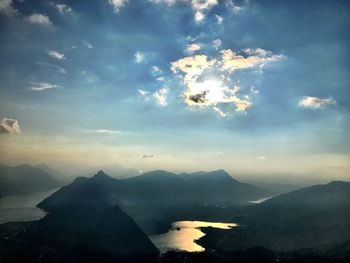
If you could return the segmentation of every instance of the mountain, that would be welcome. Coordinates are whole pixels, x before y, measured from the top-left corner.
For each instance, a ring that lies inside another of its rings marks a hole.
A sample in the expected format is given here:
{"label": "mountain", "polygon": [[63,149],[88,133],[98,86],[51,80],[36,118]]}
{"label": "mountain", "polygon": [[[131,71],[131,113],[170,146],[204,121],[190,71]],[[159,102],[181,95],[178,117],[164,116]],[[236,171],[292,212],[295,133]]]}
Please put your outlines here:
{"label": "mountain", "polygon": [[294,191],[308,186],[310,185],[299,185],[289,184],[273,183],[269,183],[253,182],[254,185],[261,187],[270,191],[274,194],[272,195],[278,195]]}
{"label": "mountain", "polygon": [[0,196],[17,195],[22,195],[45,191],[53,189],[62,185],[46,172],[38,168],[25,164],[17,166],[11,167],[0,164]]}
{"label": "mountain", "polygon": [[182,177],[190,184],[193,195],[198,201],[198,202],[202,202],[207,205],[208,204],[231,205],[235,202],[237,203],[243,203],[247,201],[251,201],[270,196],[272,194],[263,188],[259,187],[249,184],[240,182],[229,175],[226,171],[222,170],[217,170],[210,172],[201,172],[189,174],[182,174]]}
{"label": "mountain", "polygon": [[49,174],[52,177],[56,180],[60,182],[65,183],[71,182],[71,179],[69,177],[65,176],[55,169],[51,167],[44,163],[36,165],[34,167],[42,170]]}
{"label": "mountain", "polygon": [[259,204],[243,208],[234,215],[231,220],[240,224],[240,226],[227,232],[219,231],[211,229],[206,231],[209,234],[199,241],[209,247],[225,251],[231,251],[235,249],[244,249],[256,246],[262,246],[277,251],[304,249],[312,248],[313,249],[330,246],[350,240],[350,182],[335,181],[324,185],[318,185],[298,190],[272,198]]}
{"label": "mountain", "polygon": [[83,177],[78,178],[71,184],[62,188],[54,194],[39,204],[39,207],[49,211],[54,207],[64,203],[66,199],[71,200],[71,195],[78,195],[80,191],[86,191],[92,185],[99,185],[102,194],[105,195],[106,200],[110,205],[117,204],[121,206],[135,206],[144,205],[151,206],[160,205],[167,206],[184,205],[188,206],[193,205],[236,205],[242,202],[268,196],[269,192],[261,188],[252,185],[241,183],[234,179],[222,170],[207,173],[203,172],[194,174],[183,174],[179,175],[164,171],[158,170],[124,180],[113,179],[101,171],[93,177],[88,179]]}
{"label": "mountain", "polygon": [[[119,182],[100,172],[90,179],[80,178],[74,182],[74,191],[69,192],[59,205],[55,206],[45,218],[25,226],[19,225],[22,230],[11,230],[13,224],[0,225],[0,262],[103,262],[155,262],[159,255],[159,251],[130,216],[129,216],[116,205],[111,205],[108,200],[108,196],[104,194],[105,187],[111,184],[116,186]],[[67,186],[64,191],[70,190]]]}
{"label": "mountain", "polygon": [[[224,207],[241,205],[242,203],[262,197],[269,196],[270,193],[261,188],[239,182],[235,180],[225,172],[221,170],[208,173],[204,172],[193,174],[176,174],[164,171],[157,170],[124,180],[113,179],[101,171],[93,177],[89,178],[79,177],[72,183],[62,188],[38,204],[38,207],[50,212],[54,211],[63,205],[73,200],[78,203],[88,202],[93,203],[89,198],[81,198],[81,195],[93,189],[99,189],[94,192],[95,195],[100,195],[104,206],[110,206],[117,205],[133,218],[140,227],[148,234],[155,234],[163,231],[167,231],[170,225],[174,221],[183,219],[194,218],[201,220],[216,220],[220,218]],[[215,211],[208,208],[210,207],[218,207]]]}

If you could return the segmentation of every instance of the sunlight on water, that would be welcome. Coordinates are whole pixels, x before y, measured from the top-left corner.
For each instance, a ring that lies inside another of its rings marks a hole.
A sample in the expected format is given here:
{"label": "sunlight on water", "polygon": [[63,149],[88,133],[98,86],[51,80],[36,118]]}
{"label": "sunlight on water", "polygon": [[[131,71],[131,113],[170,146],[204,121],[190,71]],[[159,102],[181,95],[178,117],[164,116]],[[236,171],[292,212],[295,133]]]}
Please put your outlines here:
{"label": "sunlight on water", "polygon": [[199,228],[206,227],[211,227],[223,229],[230,229],[238,225],[237,224],[231,223],[203,222],[205,221],[179,221],[173,223],[171,229],[167,233],[158,235],[150,236],[150,238],[155,245],[164,253],[169,250],[178,250],[192,252],[198,252],[206,250],[195,242],[195,241],[199,239],[205,235]]}
{"label": "sunlight on water", "polygon": [[271,198],[272,198],[272,196],[270,197],[262,198],[257,200],[249,201],[249,203],[258,204],[263,202]]}

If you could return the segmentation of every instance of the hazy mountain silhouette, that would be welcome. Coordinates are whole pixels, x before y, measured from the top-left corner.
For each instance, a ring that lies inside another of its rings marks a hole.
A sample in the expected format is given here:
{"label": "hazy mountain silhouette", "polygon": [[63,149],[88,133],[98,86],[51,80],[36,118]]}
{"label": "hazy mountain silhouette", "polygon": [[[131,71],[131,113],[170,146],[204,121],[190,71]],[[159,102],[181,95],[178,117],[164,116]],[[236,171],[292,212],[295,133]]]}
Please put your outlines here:
{"label": "hazy mountain silhouette", "polygon": [[[2,250],[0,256],[1,262],[12,262],[13,258],[19,261],[24,257],[26,262],[38,261],[43,262],[116,262],[154,262],[158,257],[159,251],[133,220],[117,206],[109,203],[108,198],[105,194],[105,187],[118,184],[120,182],[107,176],[100,172],[90,179],[79,178],[73,184],[75,189],[65,196],[64,202],[52,209],[49,215],[38,221],[27,225],[10,239],[0,241]],[[11,224],[0,226],[0,238],[7,231]],[[64,191],[70,191],[70,187],[63,187]]]}
{"label": "hazy mountain silhouette", "polygon": [[51,167],[44,163],[43,163],[36,165],[33,167],[38,168],[46,172],[47,173],[56,180],[63,183],[71,182],[72,179],[64,175],[57,170]]}
{"label": "hazy mountain silhouette", "polygon": [[241,226],[229,231],[229,233],[215,230],[206,230],[209,234],[200,241],[210,247],[212,246],[225,251],[231,251],[235,249],[257,246],[263,246],[277,251],[288,250],[327,247],[342,242],[350,241],[350,183],[346,182],[337,181],[324,185],[318,185],[302,189],[272,198],[260,204],[244,208],[232,218],[233,222],[238,222]]}
{"label": "hazy mountain silhouette", "polygon": [[0,165],[0,196],[15,195],[22,195],[50,190],[58,187],[62,185],[62,184],[52,177],[46,172],[38,168],[25,164],[13,167],[2,165]]}
{"label": "hazy mountain silhouette", "polygon": [[195,218],[206,220],[216,220],[216,213],[209,213],[208,207],[236,206],[252,200],[271,195],[268,191],[248,184],[241,183],[234,179],[222,170],[211,172],[204,172],[192,174],[181,174],[179,175],[165,171],[158,170],[123,180],[113,179],[101,171],[93,177],[89,178],[79,177],[71,184],[62,188],[40,203],[38,207],[50,212],[72,200],[79,203],[91,201],[82,200],[79,196],[86,191],[93,189],[97,189],[95,194],[99,194],[103,199],[105,205],[109,206],[118,205],[136,221],[147,234],[154,234],[162,231],[166,231],[172,221],[180,219]]}

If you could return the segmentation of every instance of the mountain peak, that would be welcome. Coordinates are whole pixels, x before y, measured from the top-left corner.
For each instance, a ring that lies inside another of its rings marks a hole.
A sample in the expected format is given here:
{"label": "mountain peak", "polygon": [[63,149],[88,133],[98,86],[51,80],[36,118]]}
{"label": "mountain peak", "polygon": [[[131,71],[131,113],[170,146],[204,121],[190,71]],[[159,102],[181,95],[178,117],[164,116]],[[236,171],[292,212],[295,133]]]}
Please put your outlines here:
{"label": "mountain peak", "polygon": [[97,177],[104,176],[109,176],[105,173],[104,172],[103,170],[99,170],[96,175],[95,173],[96,178]]}
{"label": "mountain peak", "polygon": [[113,178],[106,174],[103,170],[99,170],[92,178],[92,179],[99,180],[108,180],[112,179],[114,180]]}

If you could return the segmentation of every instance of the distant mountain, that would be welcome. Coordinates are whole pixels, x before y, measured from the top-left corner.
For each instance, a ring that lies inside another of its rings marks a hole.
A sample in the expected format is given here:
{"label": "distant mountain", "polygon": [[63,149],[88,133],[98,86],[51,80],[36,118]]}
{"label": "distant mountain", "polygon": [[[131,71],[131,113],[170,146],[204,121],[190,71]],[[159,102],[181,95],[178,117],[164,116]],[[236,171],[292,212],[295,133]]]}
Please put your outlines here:
{"label": "distant mountain", "polygon": [[[100,172],[89,180],[79,179],[73,183],[77,188],[65,197],[63,202],[42,219],[24,226],[20,225],[21,231],[12,228],[14,224],[0,225],[0,256],[1,262],[155,262],[159,255],[159,251],[133,220],[116,205],[110,205],[101,186],[106,186],[111,183],[118,184],[117,180],[111,179]],[[70,191],[65,186],[64,191]]]}
{"label": "distant mountain", "polygon": [[204,172],[192,174],[183,174],[179,175],[161,170],[151,172],[138,176],[123,180],[113,179],[101,171],[91,178],[86,178],[82,177],[78,178],[71,184],[62,188],[37,206],[50,212],[55,207],[65,204],[66,200],[72,200],[72,196],[76,196],[77,202],[85,202],[84,200],[80,200],[77,195],[81,192],[98,185],[98,189],[105,198],[105,202],[111,205],[117,204],[123,206],[134,206],[145,205],[149,206],[162,205],[166,206],[181,205],[189,206],[194,205],[236,205],[242,202],[256,199],[268,196],[270,193],[263,189],[252,185],[241,183],[234,179],[222,170],[211,172]]}
{"label": "distant mountain", "polygon": [[60,182],[66,183],[67,182],[71,181],[71,178],[69,178],[60,173],[59,171],[51,167],[44,163],[36,165],[34,167],[42,170],[49,174],[52,177],[56,180]]}
{"label": "distant mountain", "polygon": [[80,177],[68,186],[63,187],[52,195],[41,202],[38,206],[46,211],[51,212],[73,200],[78,203],[89,202],[94,202],[87,198],[79,197],[92,189],[99,189],[93,194],[100,195],[103,201],[103,205],[108,206],[118,205],[136,221],[139,226],[148,234],[154,234],[164,230],[165,232],[173,220],[194,218],[205,220],[215,220],[220,214],[214,213],[207,207],[217,207],[236,206],[248,201],[271,195],[268,191],[251,185],[238,182],[222,170],[208,173],[204,172],[193,174],[176,174],[160,170],[143,174],[129,179],[121,180],[113,179],[101,171],[93,177],[89,178]]}
{"label": "distant mountain", "polygon": [[183,174],[182,177],[190,184],[192,191],[193,197],[197,199],[199,202],[201,201],[206,204],[212,204],[231,205],[236,202],[236,204],[242,202],[256,200],[265,197],[271,196],[271,192],[263,188],[259,187],[249,184],[240,182],[229,175],[226,171],[222,170],[216,170],[218,171],[206,172],[201,172],[189,174]]}
{"label": "distant mountain", "polygon": [[278,195],[294,191],[305,187],[310,185],[298,185],[290,184],[272,183],[255,183],[255,182],[251,184],[261,187],[270,191],[274,194],[272,195]]}
{"label": "distant mountain", "polygon": [[203,238],[200,242],[207,246],[226,251],[231,251],[235,249],[246,248],[256,246],[263,246],[276,251],[326,247],[350,240],[350,183],[346,182],[337,181],[324,185],[318,185],[302,189],[275,197],[254,206],[243,208],[232,217],[233,222],[239,223],[240,227],[235,228],[226,233],[214,230],[208,230],[209,235]]}
{"label": "distant mountain", "polygon": [[58,187],[63,185],[57,181],[46,172],[38,168],[25,164],[17,166],[13,167],[2,165],[0,165],[0,196],[17,195],[22,195],[34,193],[44,191],[50,190]]}

